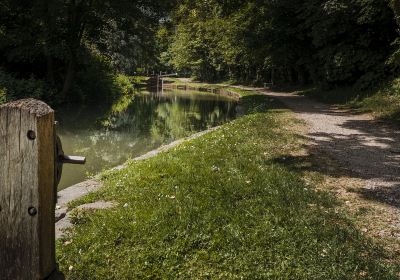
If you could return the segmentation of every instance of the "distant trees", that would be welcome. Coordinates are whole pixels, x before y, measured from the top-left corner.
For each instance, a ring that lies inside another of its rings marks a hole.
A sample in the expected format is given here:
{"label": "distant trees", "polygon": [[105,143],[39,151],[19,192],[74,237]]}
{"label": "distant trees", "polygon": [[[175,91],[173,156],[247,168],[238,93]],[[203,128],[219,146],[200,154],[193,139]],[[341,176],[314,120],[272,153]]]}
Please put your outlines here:
{"label": "distant trees", "polygon": [[369,87],[386,75],[388,70],[385,63],[393,52],[393,43],[398,36],[394,12],[399,11],[399,1],[392,0],[391,5],[387,1],[375,0],[297,0],[263,1],[259,0],[243,1],[238,0],[226,1],[211,0],[205,1],[192,1],[182,0],[173,15],[176,26],[176,31],[169,50],[172,64],[179,69],[189,69],[195,77],[204,80],[212,80],[229,78],[243,82],[256,82],[267,81],[274,78],[275,82],[286,83],[319,83],[327,86],[357,84],[361,87]]}
{"label": "distant trees", "polygon": [[14,74],[20,78],[28,78],[33,75],[39,79],[45,79],[48,84],[58,89],[57,99],[66,99],[76,81],[76,72],[82,70],[91,60],[100,58],[110,64],[112,69],[127,72],[140,65],[156,61],[155,34],[159,24],[159,19],[165,16],[173,5],[173,1],[127,0],[110,1],[96,0],[0,0],[0,66],[3,70]]}
{"label": "distant trees", "polygon": [[[229,79],[244,83],[261,83],[271,81],[283,84],[297,84],[316,83],[326,86],[356,85],[360,88],[369,88],[388,76],[400,72],[400,0],[248,0],[203,0],[199,1],[183,0],[172,1],[162,0],[153,1],[149,0],[0,0],[0,73],[0,77],[7,77],[0,84],[1,99],[10,94],[18,95],[26,89],[34,88],[36,81],[41,93],[48,92],[46,98],[61,101],[71,99],[71,93],[100,95],[102,85],[107,85],[110,72],[130,72],[139,67],[177,70],[190,73],[199,80],[212,81]],[[36,92],[27,95],[41,96]],[[15,79],[24,81],[14,83]]]}

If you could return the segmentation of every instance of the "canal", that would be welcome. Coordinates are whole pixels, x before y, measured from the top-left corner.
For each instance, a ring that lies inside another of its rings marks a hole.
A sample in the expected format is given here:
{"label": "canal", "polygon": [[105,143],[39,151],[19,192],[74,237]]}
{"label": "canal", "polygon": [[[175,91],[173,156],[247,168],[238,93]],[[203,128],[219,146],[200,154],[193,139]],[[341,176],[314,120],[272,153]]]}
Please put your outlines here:
{"label": "canal", "polygon": [[165,91],[161,93],[155,93],[145,92],[123,97],[110,106],[89,106],[83,107],[72,105],[56,111],[56,117],[59,123],[57,131],[62,141],[64,152],[70,155],[82,155],[87,157],[87,163],[83,166],[64,165],[62,179],[59,186],[60,190],[84,180],[89,176],[119,165],[131,158],[136,157],[161,146],[203,130],[223,124],[237,118],[237,101],[227,97],[206,93]]}

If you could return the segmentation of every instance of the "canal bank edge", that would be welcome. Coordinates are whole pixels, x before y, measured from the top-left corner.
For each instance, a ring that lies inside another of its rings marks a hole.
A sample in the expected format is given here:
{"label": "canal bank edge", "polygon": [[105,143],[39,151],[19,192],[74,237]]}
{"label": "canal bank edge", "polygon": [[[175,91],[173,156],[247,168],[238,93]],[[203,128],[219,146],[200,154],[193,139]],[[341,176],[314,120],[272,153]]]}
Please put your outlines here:
{"label": "canal bank edge", "polygon": [[163,88],[167,90],[183,90],[190,91],[207,92],[212,93],[217,95],[221,95],[233,98],[237,100],[240,100],[241,96],[240,94],[233,91],[229,89],[231,87],[230,86],[214,88],[210,87],[202,87],[192,86],[188,84],[165,84],[164,83]]}
{"label": "canal bank edge", "polygon": [[[65,229],[72,227],[72,223],[70,221],[70,212],[76,208],[69,209],[68,206],[69,203],[95,191],[99,190],[103,185],[100,181],[100,174],[91,179],[87,180],[62,190],[57,193],[57,202],[55,214],[56,239],[62,237]],[[185,142],[195,139],[217,130],[222,126],[217,126],[194,134],[185,138],[180,139],[151,151],[141,156],[134,158],[133,161],[139,161],[151,158],[163,152],[165,152]],[[94,204],[86,205],[82,205],[77,208],[82,209],[100,209],[109,208],[116,205],[111,202],[100,202]],[[111,169],[112,170],[121,170],[127,167],[126,163]]]}

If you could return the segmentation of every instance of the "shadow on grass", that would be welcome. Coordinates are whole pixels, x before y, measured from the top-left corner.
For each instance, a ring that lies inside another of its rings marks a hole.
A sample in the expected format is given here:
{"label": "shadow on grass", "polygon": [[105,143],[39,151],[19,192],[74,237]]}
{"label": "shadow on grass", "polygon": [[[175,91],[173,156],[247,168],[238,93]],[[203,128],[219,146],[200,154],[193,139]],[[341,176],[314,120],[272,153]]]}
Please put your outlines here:
{"label": "shadow on grass", "polygon": [[[367,180],[363,188],[354,190],[366,199],[384,203],[400,209],[400,131],[397,126],[379,121],[374,121],[367,117],[359,116],[337,108],[310,100],[306,97],[297,95],[275,93],[280,102],[274,104],[279,107],[291,109],[309,122],[313,123],[313,129],[305,135],[312,143],[313,149],[324,152],[338,162],[339,168],[344,170],[343,174],[338,170],[329,170],[323,158],[319,159],[320,166],[303,166],[310,160],[306,158],[292,158],[288,156],[285,161],[293,168],[299,168],[303,171],[315,171],[332,176],[346,175]],[[281,163],[277,158],[277,163]]]}
{"label": "shadow on grass", "polygon": [[[344,169],[335,167],[328,165],[317,165],[314,163],[318,160],[314,155],[298,156],[285,155],[271,160],[272,163],[284,166],[295,172],[303,174],[306,172],[316,172],[327,175],[331,177],[339,178],[346,176],[363,178],[359,176],[354,176],[354,173]],[[400,184],[395,184],[391,186],[378,186],[374,188],[363,188],[359,189],[355,188],[349,188],[347,191],[359,194],[366,199],[375,201],[387,204],[393,207],[400,208]]]}
{"label": "shadow on grass", "polygon": [[301,96],[305,96],[324,103],[337,105],[344,109],[352,110],[353,114],[373,113],[376,117],[399,127],[400,125],[400,109],[399,102],[400,98],[394,94],[392,95],[390,90],[388,92],[377,90],[371,90],[364,92],[357,91],[352,88],[342,88],[326,91],[312,88],[314,89],[297,90]]}
{"label": "shadow on grass", "polygon": [[249,95],[241,97],[239,104],[244,108],[245,114],[263,113],[272,110],[280,110],[287,111],[288,109],[282,102],[277,99],[269,97],[265,95],[261,94],[256,94],[252,95]]}

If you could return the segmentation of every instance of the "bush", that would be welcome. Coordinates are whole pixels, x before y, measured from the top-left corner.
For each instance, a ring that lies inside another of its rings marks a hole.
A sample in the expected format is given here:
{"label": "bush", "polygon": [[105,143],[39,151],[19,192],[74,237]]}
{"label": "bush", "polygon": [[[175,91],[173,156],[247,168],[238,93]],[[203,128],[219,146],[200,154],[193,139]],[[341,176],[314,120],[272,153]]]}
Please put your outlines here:
{"label": "bush", "polygon": [[12,75],[0,70],[0,103],[5,103],[3,102],[24,98],[29,98],[44,99],[51,100],[51,97],[54,95],[53,92],[47,85],[44,81],[35,79],[33,76],[28,79],[17,79]]}
{"label": "bush", "polygon": [[[133,94],[135,80],[131,77],[120,74],[116,75],[112,69],[108,60],[103,57],[96,55],[88,55],[79,68],[80,70],[76,73],[74,86],[66,98],[67,102],[76,103],[106,103],[111,102],[123,95]],[[57,97],[57,90],[52,88],[43,80],[37,79],[32,76],[28,79],[19,79],[0,68],[0,104],[17,99],[28,98],[34,98],[43,100],[51,105],[55,106],[59,105]]]}
{"label": "bush", "polygon": [[118,90],[115,88],[115,77],[109,62],[103,57],[99,55],[95,55],[88,53],[85,60],[76,74],[75,84],[70,96],[67,97],[68,101],[73,103],[80,102],[86,103],[87,102],[91,103],[108,102],[113,101]]}
{"label": "bush", "polygon": [[132,78],[128,76],[122,74],[118,74],[115,79],[116,86],[119,90],[119,91],[125,95],[132,94],[134,93],[134,83]]}
{"label": "bush", "polygon": [[6,102],[6,90],[4,88],[0,88],[0,104],[2,104]]}
{"label": "bush", "polygon": [[81,71],[78,71],[76,75],[76,83],[72,93],[68,98],[68,102],[106,103],[111,102],[123,95],[131,94],[134,90],[134,85],[129,76],[114,73],[109,61],[104,56],[90,54],[84,64]]}

